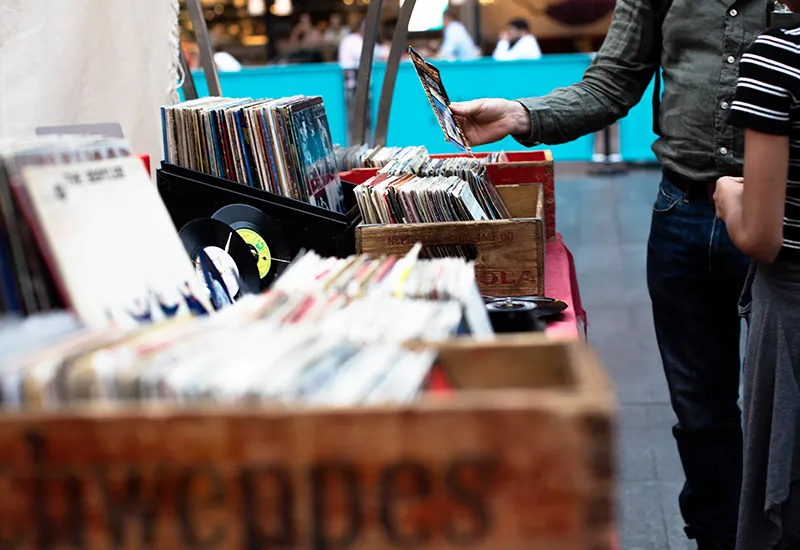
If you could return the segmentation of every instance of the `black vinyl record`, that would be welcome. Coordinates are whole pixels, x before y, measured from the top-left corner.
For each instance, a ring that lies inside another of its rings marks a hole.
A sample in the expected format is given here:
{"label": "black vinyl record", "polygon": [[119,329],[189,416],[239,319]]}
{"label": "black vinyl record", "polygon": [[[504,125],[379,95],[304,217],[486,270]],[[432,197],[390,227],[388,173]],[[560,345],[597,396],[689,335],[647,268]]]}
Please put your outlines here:
{"label": "black vinyl record", "polygon": [[258,274],[260,282],[260,289],[265,289],[277,276],[281,274],[291,261],[292,257],[290,248],[283,232],[275,220],[257,208],[243,204],[234,204],[222,208],[215,213],[212,218],[226,224],[235,230],[244,240],[257,264]]}
{"label": "black vinyl record", "polygon": [[[238,276],[235,285],[239,287],[231,298],[237,298],[245,294],[260,292],[260,287],[257,264],[251,253],[250,248],[240,235],[223,222],[208,218],[192,220],[180,230],[179,235],[192,261],[196,263],[202,249],[221,270],[224,279],[227,269],[225,251],[235,265]],[[225,281],[230,287],[231,279],[229,274]],[[234,288],[228,289],[233,292]]]}
{"label": "black vinyl record", "polygon": [[484,297],[484,302],[488,305],[494,303],[503,303],[508,301],[523,302],[534,305],[534,315],[539,319],[547,319],[559,315],[569,307],[567,303],[557,299],[535,296],[517,296],[513,297]]}
{"label": "black vinyl record", "polygon": [[536,314],[537,305],[529,302],[509,298],[487,303],[486,305],[493,328],[496,333],[508,333],[539,332],[544,330],[545,326],[539,319]]}

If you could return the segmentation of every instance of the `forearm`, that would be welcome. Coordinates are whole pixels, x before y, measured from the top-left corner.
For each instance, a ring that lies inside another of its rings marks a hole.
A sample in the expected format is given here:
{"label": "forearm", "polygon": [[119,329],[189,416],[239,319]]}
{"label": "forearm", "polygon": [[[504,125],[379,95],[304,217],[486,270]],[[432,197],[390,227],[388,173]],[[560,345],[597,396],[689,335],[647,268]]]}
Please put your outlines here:
{"label": "forearm", "polygon": [[519,100],[530,112],[531,135],[516,138],[523,144],[531,146],[540,143],[551,145],[567,142],[604,128],[626,115],[629,110],[638,103],[653,76],[661,46],[654,41],[657,18],[650,0],[618,0],[614,15],[606,40],[581,81],[569,87],[557,89],[542,98],[527,98]]}
{"label": "forearm", "polygon": [[782,237],[780,229],[771,231],[765,229],[762,225],[758,225],[751,215],[749,220],[746,211],[741,201],[732,201],[727,205],[724,220],[727,231],[732,243],[745,255],[752,260],[765,264],[772,263],[779,253],[782,243]]}
{"label": "forearm", "polygon": [[505,60],[509,57],[510,45],[509,41],[505,39],[501,39],[498,43],[492,57],[496,60]]}

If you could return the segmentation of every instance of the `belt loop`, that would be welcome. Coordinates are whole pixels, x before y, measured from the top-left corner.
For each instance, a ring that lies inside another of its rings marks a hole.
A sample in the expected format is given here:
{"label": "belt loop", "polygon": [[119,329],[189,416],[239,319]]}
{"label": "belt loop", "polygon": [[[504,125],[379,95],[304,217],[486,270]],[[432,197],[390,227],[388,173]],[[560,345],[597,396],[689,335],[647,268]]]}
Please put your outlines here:
{"label": "belt loop", "polygon": [[686,181],[687,184],[685,188],[683,200],[684,203],[687,204],[690,202],[692,193],[693,183],[693,182]]}

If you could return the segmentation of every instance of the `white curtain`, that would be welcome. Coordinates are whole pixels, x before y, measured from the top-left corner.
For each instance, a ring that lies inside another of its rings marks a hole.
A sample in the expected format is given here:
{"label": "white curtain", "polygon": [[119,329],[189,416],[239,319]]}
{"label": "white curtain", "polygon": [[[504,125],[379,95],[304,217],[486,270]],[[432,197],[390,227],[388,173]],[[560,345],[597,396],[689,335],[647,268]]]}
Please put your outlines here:
{"label": "white curtain", "polygon": [[64,125],[118,122],[136,153],[150,154],[154,168],[163,158],[160,117],[160,106],[175,102],[179,68],[178,0],[0,0],[0,137],[31,136],[36,127]]}

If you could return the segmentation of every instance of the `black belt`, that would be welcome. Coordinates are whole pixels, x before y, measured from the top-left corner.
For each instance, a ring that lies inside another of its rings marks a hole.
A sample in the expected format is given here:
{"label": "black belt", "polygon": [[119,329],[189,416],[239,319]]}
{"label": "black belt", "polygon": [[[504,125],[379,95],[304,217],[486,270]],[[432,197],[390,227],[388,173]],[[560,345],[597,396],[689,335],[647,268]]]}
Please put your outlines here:
{"label": "black belt", "polygon": [[667,168],[663,168],[663,175],[672,184],[683,192],[685,201],[690,202],[708,202],[713,204],[713,196],[716,184],[716,180],[710,181],[694,180],[681,175]]}

